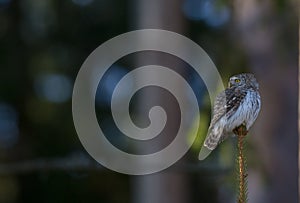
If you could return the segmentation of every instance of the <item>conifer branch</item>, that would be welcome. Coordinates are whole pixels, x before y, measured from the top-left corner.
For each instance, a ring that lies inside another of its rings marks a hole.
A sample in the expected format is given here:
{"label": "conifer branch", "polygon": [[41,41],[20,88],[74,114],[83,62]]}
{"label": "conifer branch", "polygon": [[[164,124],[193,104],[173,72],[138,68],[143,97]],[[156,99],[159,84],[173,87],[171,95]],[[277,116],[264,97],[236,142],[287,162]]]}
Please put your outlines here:
{"label": "conifer branch", "polygon": [[246,203],[248,199],[248,195],[247,178],[248,174],[247,173],[247,169],[246,158],[244,152],[244,146],[245,142],[244,140],[248,132],[247,131],[246,127],[243,125],[242,125],[238,127],[233,131],[237,136],[238,140],[237,145],[238,150],[237,155],[237,168],[238,192],[238,196],[237,203]]}

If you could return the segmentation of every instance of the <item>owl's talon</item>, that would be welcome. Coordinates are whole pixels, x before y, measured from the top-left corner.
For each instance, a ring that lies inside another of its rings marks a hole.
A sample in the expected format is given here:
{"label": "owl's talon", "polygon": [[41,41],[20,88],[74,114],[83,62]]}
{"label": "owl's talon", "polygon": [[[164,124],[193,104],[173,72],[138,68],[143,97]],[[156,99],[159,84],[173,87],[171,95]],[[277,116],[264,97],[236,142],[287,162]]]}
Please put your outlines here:
{"label": "owl's talon", "polygon": [[240,135],[245,136],[248,134],[248,131],[245,125],[243,124],[239,126],[234,129],[233,132],[236,136],[237,135],[242,136]]}

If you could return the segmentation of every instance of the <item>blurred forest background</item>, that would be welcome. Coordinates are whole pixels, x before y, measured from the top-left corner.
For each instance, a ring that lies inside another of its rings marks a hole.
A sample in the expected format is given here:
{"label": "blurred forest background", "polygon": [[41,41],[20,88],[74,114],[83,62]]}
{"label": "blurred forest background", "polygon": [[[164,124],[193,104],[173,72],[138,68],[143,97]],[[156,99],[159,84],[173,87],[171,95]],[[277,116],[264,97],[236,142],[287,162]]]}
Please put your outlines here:
{"label": "blurred forest background", "polygon": [[[0,203],[47,202],[158,203],[230,203],[236,200],[234,158],[229,141],[222,146],[207,160],[199,162],[197,158],[200,147],[196,142],[192,149],[179,163],[160,173],[138,177],[119,174],[104,168],[88,156],[77,136],[73,123],[71,102],[73,83],[82,64],[89,54],[102,43],[122,33],[137,29],[148,28],[164,29],[177,32],[193,40],[207,52],[218,68],[225,84],[231,75],[242,72],[251,72],[255,74],[260,84],[260,91],[262,99],[262,110],[248,137],[249,195],[249,203],[267,203],[298,202],[298,170],[297,101],[298,13],[298,2],[293,0],[95,0],[0,0],[0,153]],[[137,59],[130,59],[115,66],[108,81],[117,79],[129,70],[130,65],[139,63],[144,57]],[[210,113],[209,102],[200,102],[204,121],[207,128]],[[99,111],[106,113],[107,104],[106,97],[99,97],[97,102]],[[145,57],[153,63],[165,64],[165,59],[150,52],[151,57]],[[112,91],[108,83],[105,89],[108,93]],[[200,84],[195,81],[195,87]],[[109,131],[110,126],[105,124]]]}

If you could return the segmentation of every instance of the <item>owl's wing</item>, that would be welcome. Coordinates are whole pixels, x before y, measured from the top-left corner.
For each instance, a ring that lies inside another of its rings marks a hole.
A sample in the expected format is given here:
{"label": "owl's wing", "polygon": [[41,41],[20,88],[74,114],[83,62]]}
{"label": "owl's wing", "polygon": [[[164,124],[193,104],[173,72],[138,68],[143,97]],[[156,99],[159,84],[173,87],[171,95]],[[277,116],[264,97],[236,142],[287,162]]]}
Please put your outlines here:
{"label": "owl's wing", "polygon": [[[227,120],[225,120],[229,118],[232,116],[239,106],[240,102],[245,98],[247,92],[243,92],[236,88],[227,88],[227,89],[219,94],[216,98],[214,105],[213,111],[213,115],[210,126],[208,130],[208,134],[206,138],[199,154],[199,159],[201,160],[205,159],[216,146],[227,137],[224,133],[223,129],[226,124]],[[217,125],[215,124],[218,123]]]}
{"label": "owl's wing", "polygon": [[213,116],[210,125],[209,129],[210,128],[222,117],[226,114],[226,100],[227,96],[225,96],[230,94],[230,89],[226,89],[226,90],[220,93],[216,98],[214,103],[213,112]]}
{"label": "owl's wing", "polygon": [[213,113],[213,117],[211,121],[210,128],[216,124],[220,119],[226,115],[227,118],[230,118],[238,108],[243,100],[246,96],[247,92],[245,91],[241,91],[240,89],[236,88],[235,89],[231,88],[227,88],[226,90],[222,92],[217,96],[214,104]]}
{"label": "owl's wing", "polygon": [[247,94],[247,91],[237,88],[233,90],[235,91],[225,91],[226,93],[226,114],[227,118],[230,118],[237,110],[241,103],[245,98]]}

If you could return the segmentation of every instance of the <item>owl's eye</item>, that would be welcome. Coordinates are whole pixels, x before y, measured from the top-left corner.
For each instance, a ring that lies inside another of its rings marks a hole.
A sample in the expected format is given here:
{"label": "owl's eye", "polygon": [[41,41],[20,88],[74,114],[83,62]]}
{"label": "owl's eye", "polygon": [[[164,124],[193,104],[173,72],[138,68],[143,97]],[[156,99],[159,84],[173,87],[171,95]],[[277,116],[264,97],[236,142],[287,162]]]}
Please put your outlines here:
{"label": "owl's eye", "polygon": [[235,79],[235,82],[238,83],[242,80],[239,79]]}

